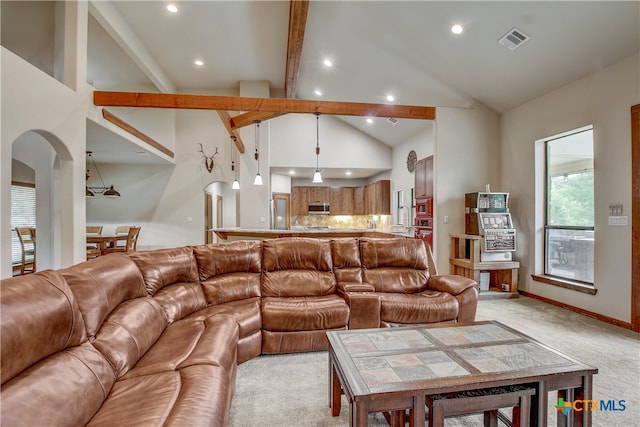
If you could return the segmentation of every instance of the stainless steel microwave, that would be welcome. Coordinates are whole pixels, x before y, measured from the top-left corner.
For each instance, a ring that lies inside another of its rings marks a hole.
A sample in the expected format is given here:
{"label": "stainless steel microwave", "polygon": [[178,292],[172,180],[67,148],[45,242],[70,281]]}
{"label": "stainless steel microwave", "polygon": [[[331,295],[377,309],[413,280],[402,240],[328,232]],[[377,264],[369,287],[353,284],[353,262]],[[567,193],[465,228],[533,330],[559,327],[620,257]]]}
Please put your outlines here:
{"label": "stainless steel microwave", "polygon": [[330,213],[330,204],[326,202],[312,202],[308,204],[308,215],[329,215]]}

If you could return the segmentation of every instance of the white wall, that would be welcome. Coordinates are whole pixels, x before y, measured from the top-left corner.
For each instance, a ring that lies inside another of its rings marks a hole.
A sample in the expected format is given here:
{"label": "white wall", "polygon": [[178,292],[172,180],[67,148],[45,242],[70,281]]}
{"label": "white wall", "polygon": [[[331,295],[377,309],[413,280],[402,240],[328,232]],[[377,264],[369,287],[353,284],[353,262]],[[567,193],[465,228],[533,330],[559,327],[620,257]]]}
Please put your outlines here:
{"label": "white wall", "polygon": [[[319,163],[320,169],[327,168],[366,168],[391,169],[391,148],[334,117],[321,115],[319,119],[319,142],[320,148]],[[316,163],[315,149],[316,145],[316,117],[311,114],[289,114],[271,120],[270,163],[271,167],[301,167],[316,168]]]}
{"label": "white wall", "polygon": [[[511,192],[511,212],[518,229],[518,258],[521,263],[520,288],[528,292],[627,322],[630,322],[631,264],[631,226],[607,226],[608,205],[614,202],[623,203],[625,215],[631,214],[630,106],[640,103],[640,57],[636,54],[612,66],[527,103],[503,114],[501,126],[501,190]],[[534,167],[534,141],[590,124],[594,125],[595,255],[595,287],[599,290],[595,296],[536,282],[531,278],[531,274],[542,273],[540,264],[536,269],[536,257],[542,256],[541,212],[535,205],[536,192],[541,192],[542,182],[536,182]]]}
{"label": "white wall", "polygon": [[[466,193],[485,190],[485,184],[490,184],[492,191],[508,191],[498,186],[500,174],[499,118],[497,113],[485,106],[476,102],[471,109],[455,108],[436,108],[436,145],[434,157],[434,253],[439,274],[449,273],[450,234],[464,233],[464,198]],[[444,216],[448,216],[448,224],[444,220]]]}
{"label": "white wall", "polygon": [[0,211],[1,219],[0,232],[1,236],[0,253],[1,264],[0,275],[8,278],[11,274],[10,257],[4,255],[10,252],[10,195],[12,144],[23,133],[34,130],[44,136],[57,152],[56,169],[53,173],[52,221],[59,224],[52,237],[52,250],[60,260],[53,259],[53,268],[64,267],[80,261],[85,257],[84,241],[85,206],[84,185],[85,165],[86,113],[91,101],[91,93],[88,89],[75,92],[6,49],[1,47],[2,72],[1,77],[1,97],[2,107],[0,171],[1,193]]}

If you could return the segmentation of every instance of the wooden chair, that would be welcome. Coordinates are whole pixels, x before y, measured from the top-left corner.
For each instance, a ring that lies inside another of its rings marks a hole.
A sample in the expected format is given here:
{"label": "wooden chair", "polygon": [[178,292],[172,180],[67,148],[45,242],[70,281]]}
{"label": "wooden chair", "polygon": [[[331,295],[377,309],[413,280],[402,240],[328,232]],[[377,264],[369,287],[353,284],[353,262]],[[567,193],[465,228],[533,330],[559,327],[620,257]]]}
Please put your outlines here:
{"label": "wooden chair", "polygon": [[129,228],[130,230],[131,226],[117,226],[115,232],[116,235],[127,235],[129,232]]}
{"label": "wooden chair", "polygon": [[123,246],[115,246],[107,249],[107,253],[120,252],[131,252],[136,251],[137,243],[138,238],[141,227],[130,227],[128,233],[125,245]]}
{"label": "wooden chair", "polygon": [[[86,243],[86,260],[90,259],[95,258],[101,255],[100,248],[98,244],[94,243]],[[86,234],[95,234],[100,235],[102,234],[103,226],[86,226]]]}
{"label": "wooden chair", "polygon": [[16,232],[20,242],[22,255],[21,258],[20,275],[22,275],[36,272],[36,251],[35,228],[23,227],[16,227]]}

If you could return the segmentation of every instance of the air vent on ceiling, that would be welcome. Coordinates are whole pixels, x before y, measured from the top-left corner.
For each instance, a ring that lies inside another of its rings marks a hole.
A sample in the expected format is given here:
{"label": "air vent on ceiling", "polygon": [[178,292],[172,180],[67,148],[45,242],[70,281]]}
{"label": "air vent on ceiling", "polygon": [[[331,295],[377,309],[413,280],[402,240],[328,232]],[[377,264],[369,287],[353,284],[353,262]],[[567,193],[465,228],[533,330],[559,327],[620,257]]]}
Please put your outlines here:
{"label": "air vent on ceiling", "polygon": [[526,35],[521,31],[516,28],[513,28],[498,41],[501,44],[511,50],[514,50],[529,40],[530,37]]}
{"label": "air vent on ceiling", "polygon": [[388,120],[387,121],[391,124],[395,125],[399,123],[399,120],[395,118],[391,117],[390,117],[386,119]]}

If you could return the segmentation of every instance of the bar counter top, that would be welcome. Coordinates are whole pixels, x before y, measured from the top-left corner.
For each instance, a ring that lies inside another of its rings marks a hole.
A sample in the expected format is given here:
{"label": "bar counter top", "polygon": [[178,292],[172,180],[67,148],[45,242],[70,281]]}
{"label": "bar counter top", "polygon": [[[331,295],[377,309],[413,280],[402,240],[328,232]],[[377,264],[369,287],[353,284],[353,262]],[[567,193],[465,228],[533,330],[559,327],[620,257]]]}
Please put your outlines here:
{"label": "bar counter top", "polygon": [[378,237],[385,238],[400,237],[413,238],[413,232],[371,229],[345,228],[309,227],[286,230],[272,229],[227,228],[222,228],[214,229],[214,231],[219,238],[225,240],[256,239],[266,239],[284,237],[302,237],[325,238],[354,237]]}

